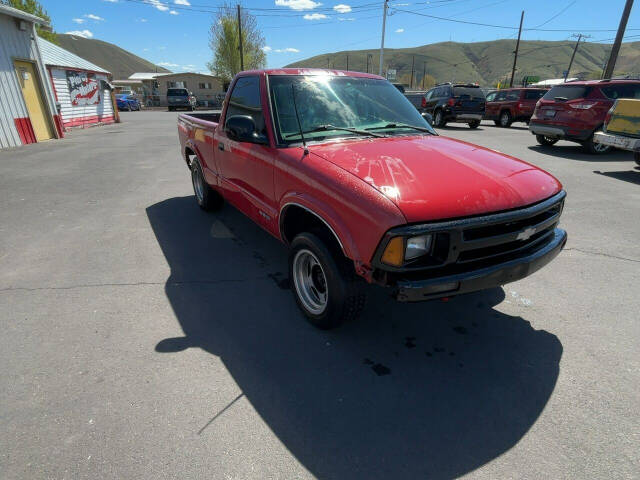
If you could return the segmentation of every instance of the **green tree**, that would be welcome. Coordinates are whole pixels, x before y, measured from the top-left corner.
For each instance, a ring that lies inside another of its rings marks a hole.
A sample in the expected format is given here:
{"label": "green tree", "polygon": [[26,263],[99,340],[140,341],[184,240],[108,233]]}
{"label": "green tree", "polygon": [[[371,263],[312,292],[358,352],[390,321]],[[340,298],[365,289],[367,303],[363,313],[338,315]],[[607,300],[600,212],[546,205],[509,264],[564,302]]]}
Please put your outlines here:
{"label": "green tree", "polygon": [[[229,80],[241,70],[240,59],[237,8],[226,2],[218,11],[210,28],[210,45],[213,55],[213,60],[207,64],[208,68],[217,75]],[[264,38],[258,28],[257,22],[254,16],[248,13],[245,9],[241,9],[241,22],[244,70],[264,68],[266,64],[266,56],[263,50],[265,43]]]}
{"label": "green tree", "polygon": [[[37,16],[45,20],[50,24],[50,18],[43,6],[37,0],[0,0],[4,4],[9,6]],[[56,34],[53,30],[48,31],[38,27],[37,30],[37,34],[41,37],[53,43],[58,43]]]}

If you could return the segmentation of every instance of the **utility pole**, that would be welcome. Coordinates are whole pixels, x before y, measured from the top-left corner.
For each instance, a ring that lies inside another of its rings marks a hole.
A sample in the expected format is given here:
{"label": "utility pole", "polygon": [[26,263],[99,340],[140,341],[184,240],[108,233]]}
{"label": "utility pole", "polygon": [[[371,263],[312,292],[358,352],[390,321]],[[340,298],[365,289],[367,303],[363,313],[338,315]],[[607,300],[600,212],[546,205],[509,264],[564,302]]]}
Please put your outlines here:
{"label": "utility pole", "polygon": [[603,77],[604,78],[608,79],[612,77],[621,44],[626,28],[631,9],[633,5],[633,0],[626,0],[625,8],[624,8],[617,33]]}
{"label": "utility pole", "polygon": [[330,67],[330,60],[328,56],[327,58],[327,69],[331,68]]}
{"label": "utility pole", "polygon": [[415,56],[414,54],[412,57],[411,80],[410,81],[410,88],[413,89],[414,72]]}
{"label": "utility pole", "polygon": [[237,7],[238,27],[239,39],[239,43],[240,65],[240,70],[243,71],[244,69],[243,49],[242,36],[241,13],[241,7],[238,3]]}
{"label": "utility pole", "polygon": [[349,56],[347,53],[346,58],[346,71],[349,71]]}
{"label": "utility pole", "polygon": [[422,83],[422,87],[423,91],[425,89],[425,85],[426,69],[426,62],[427,61],[423,62],[423,70]]}
{"label": "utility pole", "polygon": [[583,35],[579,33],[578,38],[578,39],[574,48],[573,54],[572,54],[569,65],[566,71],[566,73],[564,77],[564,81],[566,82],[576,54],[578,49],[578,47]]}
{"label": "utility pole", "polygon": [[520,27],[519,25],[518,37],[514,54],[514,61],[511,75],[510,84],[510,88],[513,87],[513,84],[516,67],[520,41],[521,37],[522,28],[524,15],[524,9],[521,14]]}
{"label": "utility pole", "polygon": [[383,14],[382,31],[381,41],[380,54],[379,75],[382,76],[383,72],[383,62],[384,48],[385,32],[386,20],[388,5],[388,0],[384,0]]}
{"label": "utility pole", "polygon": [[367,54],[366,69],[366,73],[370,73],[369,69],[370,67],[370,60],[372,56],[371,54]]}

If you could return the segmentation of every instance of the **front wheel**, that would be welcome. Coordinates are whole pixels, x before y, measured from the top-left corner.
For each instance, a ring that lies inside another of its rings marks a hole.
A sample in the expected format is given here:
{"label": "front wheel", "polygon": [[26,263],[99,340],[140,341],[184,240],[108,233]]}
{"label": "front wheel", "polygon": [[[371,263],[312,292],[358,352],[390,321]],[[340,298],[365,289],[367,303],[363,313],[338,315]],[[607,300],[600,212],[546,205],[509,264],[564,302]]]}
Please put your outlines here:
{"label": "front wheel", "polygon": [[356,318],[360,313],[365,303],[365,294],[362,289],[363,283],[356,275],[353,264],[338,251],[334,251],[317,235],[305,232],[296,236],[291,244],[289,259],[289,277],[291,281],[291,288],[296,302],[311,324],[321,329],[331,329]]}
{"label": "front wheel", "polygon": [[479,120],[475,120],[468,123],[468,124],[471,129],[475,129],[476,128],[480,125],[480,121]]}
{"label": "front wheel", "polygon": [[608,145],[600,144],[602,143],[597,143],[593,141],[593,136],[587,140],[582,143],[583,148],[585,152],[594,155],[598,155],[607,153],[611,151],[612,147]]}
{"label": "front wheel", "polygon": [[558,140],[557,138],[549,137],[542,135],[536,135],[536,139],[539,144],[545,146],[551,146],[555,144]]}

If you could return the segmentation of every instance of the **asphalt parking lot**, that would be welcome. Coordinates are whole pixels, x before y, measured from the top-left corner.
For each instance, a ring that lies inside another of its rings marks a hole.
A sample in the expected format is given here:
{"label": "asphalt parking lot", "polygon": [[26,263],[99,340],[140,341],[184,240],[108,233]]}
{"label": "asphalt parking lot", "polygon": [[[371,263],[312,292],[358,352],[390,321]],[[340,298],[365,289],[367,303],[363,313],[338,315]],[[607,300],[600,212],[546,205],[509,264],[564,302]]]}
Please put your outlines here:
{"label": "asphalt parking lot", "polygon": [[577,145],[560,141],[555,148],[540,148],[522,123],[503,130],[486,121],[476,130],[453,126],[439,133],[503,151],[549,170],[563,182],[568,194],[562,225],[570,233],[567,247],[554,262],[525,280],[497,289],[441,302],[397,304],[375,288],[360,320],[330,332],[317,331],[303,320],[288,289],[285,248],[228,205],[215,215],[201,212],[194,202],[189,174],[179,156],[175,112],[123,112],[121,124],[74,131],[63,140],[0,151],[0,375],[0,479],[216,478],[403,478],[554,479],[639,477],[640,385],[640,173],[629,153],[617,152],[598,157],[583,154]]}

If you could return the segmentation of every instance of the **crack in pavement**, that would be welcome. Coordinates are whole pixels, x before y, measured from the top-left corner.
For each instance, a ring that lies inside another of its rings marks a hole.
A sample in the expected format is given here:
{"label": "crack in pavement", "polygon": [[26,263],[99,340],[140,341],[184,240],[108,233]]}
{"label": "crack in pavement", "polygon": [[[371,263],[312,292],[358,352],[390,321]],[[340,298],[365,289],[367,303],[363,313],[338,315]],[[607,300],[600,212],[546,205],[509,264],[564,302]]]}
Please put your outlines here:
{"label": "crack in pavement", "polygon": [[131,286],[164,285],[177,286],[202,284],[206,285],[211,284],[242,282],[254,280],[268,279],[267,275],[253,278],[239,279],[203,280],[169,281],[171,282],[145,282],[123,283],[110,283],[88,284],[83,284],[55,287],[14,287],[0,288],[0,293],[14,291],[33,291],[56,290],[68,290],[84,288],[116,287],[123,286]]}
{"label": "crack in pavement", "polygon": [[564,252],[571,251],[577,251],[585,254],[606,257],[624,261],[628,261],[638,263],[640,263],[640,260],[608,254],[599,252],[595,252],[586,250],[579,249],[579,248],[572,247],[563,249]]}

